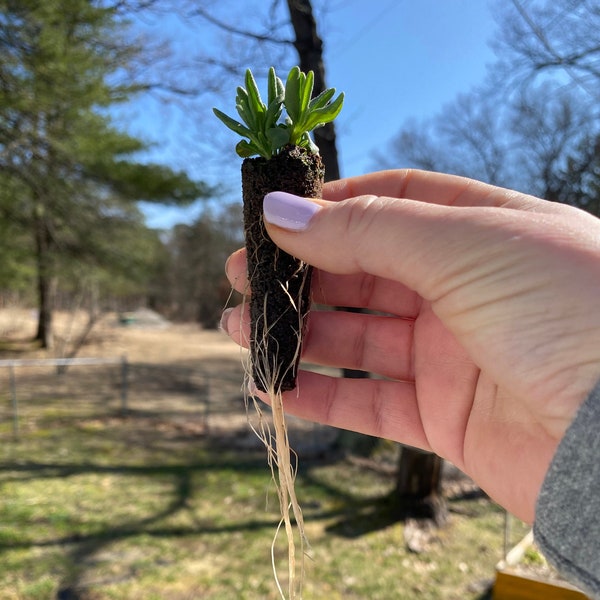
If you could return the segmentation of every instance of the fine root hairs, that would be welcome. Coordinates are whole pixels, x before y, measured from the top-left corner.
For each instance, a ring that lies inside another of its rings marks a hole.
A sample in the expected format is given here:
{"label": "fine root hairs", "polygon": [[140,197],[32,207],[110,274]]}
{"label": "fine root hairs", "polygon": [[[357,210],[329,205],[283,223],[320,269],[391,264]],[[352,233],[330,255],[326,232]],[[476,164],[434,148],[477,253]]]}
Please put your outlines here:
{"label": "fine root hairs", "polygon": [[[277,492],[281,516],[281,520],[276,530],[271,548],[271,559],[275,581],[282,600],[299,600],[302,596],[302,590],[305,572],[304,558],[310,547],[306,538],[303,514],[295,492],[295,481],[298,465],[298,458],[290,445],[281,390],[275,388],[275,382],[279,380],[280,370],[295,370],[300,355],[305,316],[290,296],[290,308],[298,315],[298,325],[296,337],[296,349],[293,363],[288,365],[280,365],[277,359],[278,353],[277,341],[270,336],[268,331],[252,332],[256,336],[260,335],[260,341],[255,336],[255,348],[254,365],[247,363],[245,367],[246,375],[245,396],[247,411],[251,403],[259,417],[258,426],[252,428],[267,450],[268,462]],[[283,528],[286,534],[288,554],[288,576],[287,597],[279,579],[275,551],[279,532]],[[267,390],[272,412],[272,428],[264,418],[260,402],[248,391],[253,365],[255,375],[259,375],[261,387]],[[265,296],[263,324],[268,322],[266,313],[268,301]],[[295,543],[298,537],[298,549]]]}

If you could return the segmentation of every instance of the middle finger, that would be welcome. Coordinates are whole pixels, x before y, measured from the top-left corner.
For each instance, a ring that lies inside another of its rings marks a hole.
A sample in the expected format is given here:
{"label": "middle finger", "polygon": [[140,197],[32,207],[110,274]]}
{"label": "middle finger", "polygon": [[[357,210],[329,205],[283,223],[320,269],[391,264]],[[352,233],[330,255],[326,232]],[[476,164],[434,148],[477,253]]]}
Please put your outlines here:
{"label": "middle finger", "polygon": [[[315,269],[312,280],[312,300],[317,303],[332,306],[359,308],[364,308],[408,318],[415,318],[418,314],[421,302],[421,298],[411,290],[400,283],[363,273],[347,275],[336,275]],[[246,257],[246,251],[241,249],[231,255],[226,264],[226,271],[228,279],[235,290],[245,295],[250,294],[248,279]]]}
{"label": "middle finger", "polygon": [[[378,374],[384,377],[399,380],[410,381],[414,380],[412,353],[414,320],[341,311],[313,310],[310,314],[303,342],[302,361],[308,363],[346,369],[360,370]],[[238,344],[247,348],[250,328],[248,304],[241,304],[230,311],[223,326],[230,337]]]}

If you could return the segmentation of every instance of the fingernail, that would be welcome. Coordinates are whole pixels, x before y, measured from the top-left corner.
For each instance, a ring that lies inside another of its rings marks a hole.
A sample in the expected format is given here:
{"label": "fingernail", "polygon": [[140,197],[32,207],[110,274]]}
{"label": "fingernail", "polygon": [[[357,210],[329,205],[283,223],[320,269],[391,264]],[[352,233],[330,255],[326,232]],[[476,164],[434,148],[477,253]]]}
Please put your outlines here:
{"label": "fingernail", "polygon": [[220,330],[227,334],[229,334],[228,327],[228,323],[229,317],[231,313],[233,310],[233,308],[228,308],[223,311],[220,321],[219,326]]}
{"label": "fingernail", "polygon": [[319,211],[321,207],[317,204],[304,198],[285,192],[275,191],[267,194],[264,198],[263,208],[265,221],[269,223],[291,231],[302,231],[306,229],[315,213]]}

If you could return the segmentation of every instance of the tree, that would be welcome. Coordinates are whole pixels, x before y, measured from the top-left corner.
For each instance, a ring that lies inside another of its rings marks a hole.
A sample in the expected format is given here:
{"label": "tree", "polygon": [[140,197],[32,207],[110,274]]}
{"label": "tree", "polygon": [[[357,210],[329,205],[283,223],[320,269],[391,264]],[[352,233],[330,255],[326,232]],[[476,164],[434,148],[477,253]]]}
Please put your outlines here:
{"label": "tree", "polygon": [[[600,9],[596,4],[582,0],[524,4],[518,0],[512,0],[512,5],[500,17],[501,27],[496,47],[501,56],[485,84],[459,96],[436,115],[421,122],[407,121],[390,142],[387,154],[375,157],[385,167],[404,165],[462,175],[595,211],[600,206],[600,130],[598,120],[597,90],[600,85],[598,31]],[[442,459],[403,447],[398,471],[397,494],[416,510],[435,519],[445,514],[439,502]]]}
{"label": "tree", "polygon": [[557,191],[557,200],[583,209],[600,218],[600,135],[585,135],[579,146],[567,157],[567,164],[562,173],[562,179],[560,187]]}
{"label": "tree", "polygon": [[[300,62],[300,69],[305,72],[313,71],[315,75],[314,84],[314,94],[318,95],[327,89],[323,52],[323,43],[317,31],[317,25],[310,0],[286,0],[292,25],[295,33],[294,46],[297,51]],[[334,122],[330,122],[314,131],[314,138],[325,166],[327,181],[340,179],[340,174]]]}
{"label": "tree", "polygon": [[400,451],[394,496],[395,503],[404,516],[420,520],[432,521],[436,526],[441,526],[446,523],[448,511],[442,491],[442,472],[444,460],[435,454],[409,447],[403,446]]}
{"label": "tree", "polygon": [[3,58],[0,68],[0,171],[2,178],[18,191],[5,207],[5,217],[31,235],[37,280],[39,318],[36,338],[44,348],[52,346],[52,284],[68,260],[86,261],[106,267],[119,265],[127,269],[128,256],[119,250],[119,242],[130,233],[127,225],[139,226],[139,214],[133,203],[138,200],[181,203],[208,195],[209,187],[163,166],[137,163],[131,158],[144,149],[144,143],[114,128],[109,115],[110,106],[128,99],[143,86],[119,81],[119,73],[126,69],[143,49],[126,38],[126,22],[119,13],[120,5],[91,0],[1,0],[0,5],[0,48]]}
{"label": "tree", "polygon": [[167,252],[161,273],[155,285],[154,302],[173,319],[188,322],[197,322],[208,328],[214,328],[218,323],[223,309],[231,292],[223,271],[223,265],[228,255],[242,244],[242,230],[239,225],[241,218],[239,204],[231,204],[219,210],[218,214],[206,209],[193,224],[177,224],[169,234],[165,244]]}
{"label": "tree", "polygon": [[14,197],[20,193],[20,188],[0,173],[0,255],[2,259],[0,263],[0,306],[3,298],[16,300],[27,294],[27,290],[30,286],[33,272],[33,267],[31,259],[31,244],[30,237],[25,234],[18,225],[7,217],[8,209]]}
{"label": "tree", "polygon": [[496,82],[500,82],[506,91],[531,96],[532,86],[544,91],[543,85],[548,82],[571,89],[570,115],[566,115],[579,131],[572,134],[555,163],[551,176],[552,184],[541,192],[544,197],[583,208],[600,217],[600,178],[598,173],[600,125],[600,46],[597,33],[600,28],[600,6],[591,0],[570,0],[566,2],[512,0],[510,4],[503,6],[496,48],[500,58],[494,68]]}
{"label": "tree", "polygon": [[[439,114],[421,123],[407,123],[391,142],[387,165],[399,159],[415,167],[456,173],[595,211],[598,204],[598,138],[600,134],[600,118],[598,104],[590,94],[593,84],[595,48],[583,34],[589,27],[580,21],[598,18],[597,11],[587,2],[574,1],[558,10],[558,4],[550,2],[545,5],[530,3],[528,12],[515,0],[513,6],[501,20],[502,25],[496,47],[506,53],[491,70],[492,75],[485,84],[461,96],[443,108]],[[587,73],[585,84],[568,68],[574,79],[566,78],[562,68],[583,61],[578,73]],[[563,22],[557,26],[558,15],[569,22],[572,32],[568,34]],[[548,51],[555,55],[555,61],[550,61]],[[556,56],[563,56],[564,65]]]}
{"label": "tree", "polygon": [[494,93],[488,93],[482,89],[477,89],[468,94],[462,94],[442,109],[438,115],[420,122],[409,120],[390,141],[386,154],[377,153],[376,158],[379,164],[387,168],[394,168],[400,163],[427,170],[444,172],[467,176],[498,185],[503,185],[508,178],[506,161],[507,147],[507,138],[502,128],[498,99]]}
{"label": "tree", "polygon": [[499,34],[494,44],[500,59],[493,69],[497,80],[502,80],[503,87],[522,89],[541,80],[550,79],[570,82],[597,103],[600,96],[600,44],[597,37],[600,26],[600,6],[593,0],[568,0],[560,3],[550,0],[511,0],[510,3],[498,2]]}
{"label": "tree", "polygon": [[[537,86],[527,88],[512,102],[506,127],[514,141],[506,157],[505,162],[512,162],[513,179],[519,181],[520,187],[526,191],[552,201],[567,202],[580,206],[584,203],[575,195],[575,170],[567,174],[571,157],[585,147],[590,147],[589,138],[597,129],[590,114],[580,102],[580,94],[550,82],[544,82]],[[579,164],[579,170],[585,165],[588,161]],[[592,143],[591,149],[593,154],[594,148]]]}

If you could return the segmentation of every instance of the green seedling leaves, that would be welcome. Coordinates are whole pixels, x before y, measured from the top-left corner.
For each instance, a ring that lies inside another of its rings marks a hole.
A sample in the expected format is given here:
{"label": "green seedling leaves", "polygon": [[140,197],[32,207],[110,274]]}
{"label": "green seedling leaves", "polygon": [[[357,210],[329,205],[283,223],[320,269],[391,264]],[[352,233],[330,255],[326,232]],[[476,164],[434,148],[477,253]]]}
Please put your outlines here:
{"label": "green seedling leaves", "polygon": [[[271,67],[268,74],[267,87],[267,105],[263,103],[258,87],[249,68],[245,75],[245,87],[237,87],[236,108],[242,123],[213,107],[214,114],[230,129],[245,139],[236,144],[236,152],[243,158],[256,155],[269,159],[287,144],[293,144],[308,148],[312,152],[318,153],[318,149],[310,137],[309,132],[335,119],[342,108],[344,97],[342,92],[334,101],[335,89],[329,88],[311,100],[314,85],[314,72],[303,73],[298,67],[294,67],[289,73],[285,84],[276,76],[275,69]],[[281,122],[284,107],[286,114]]]}

